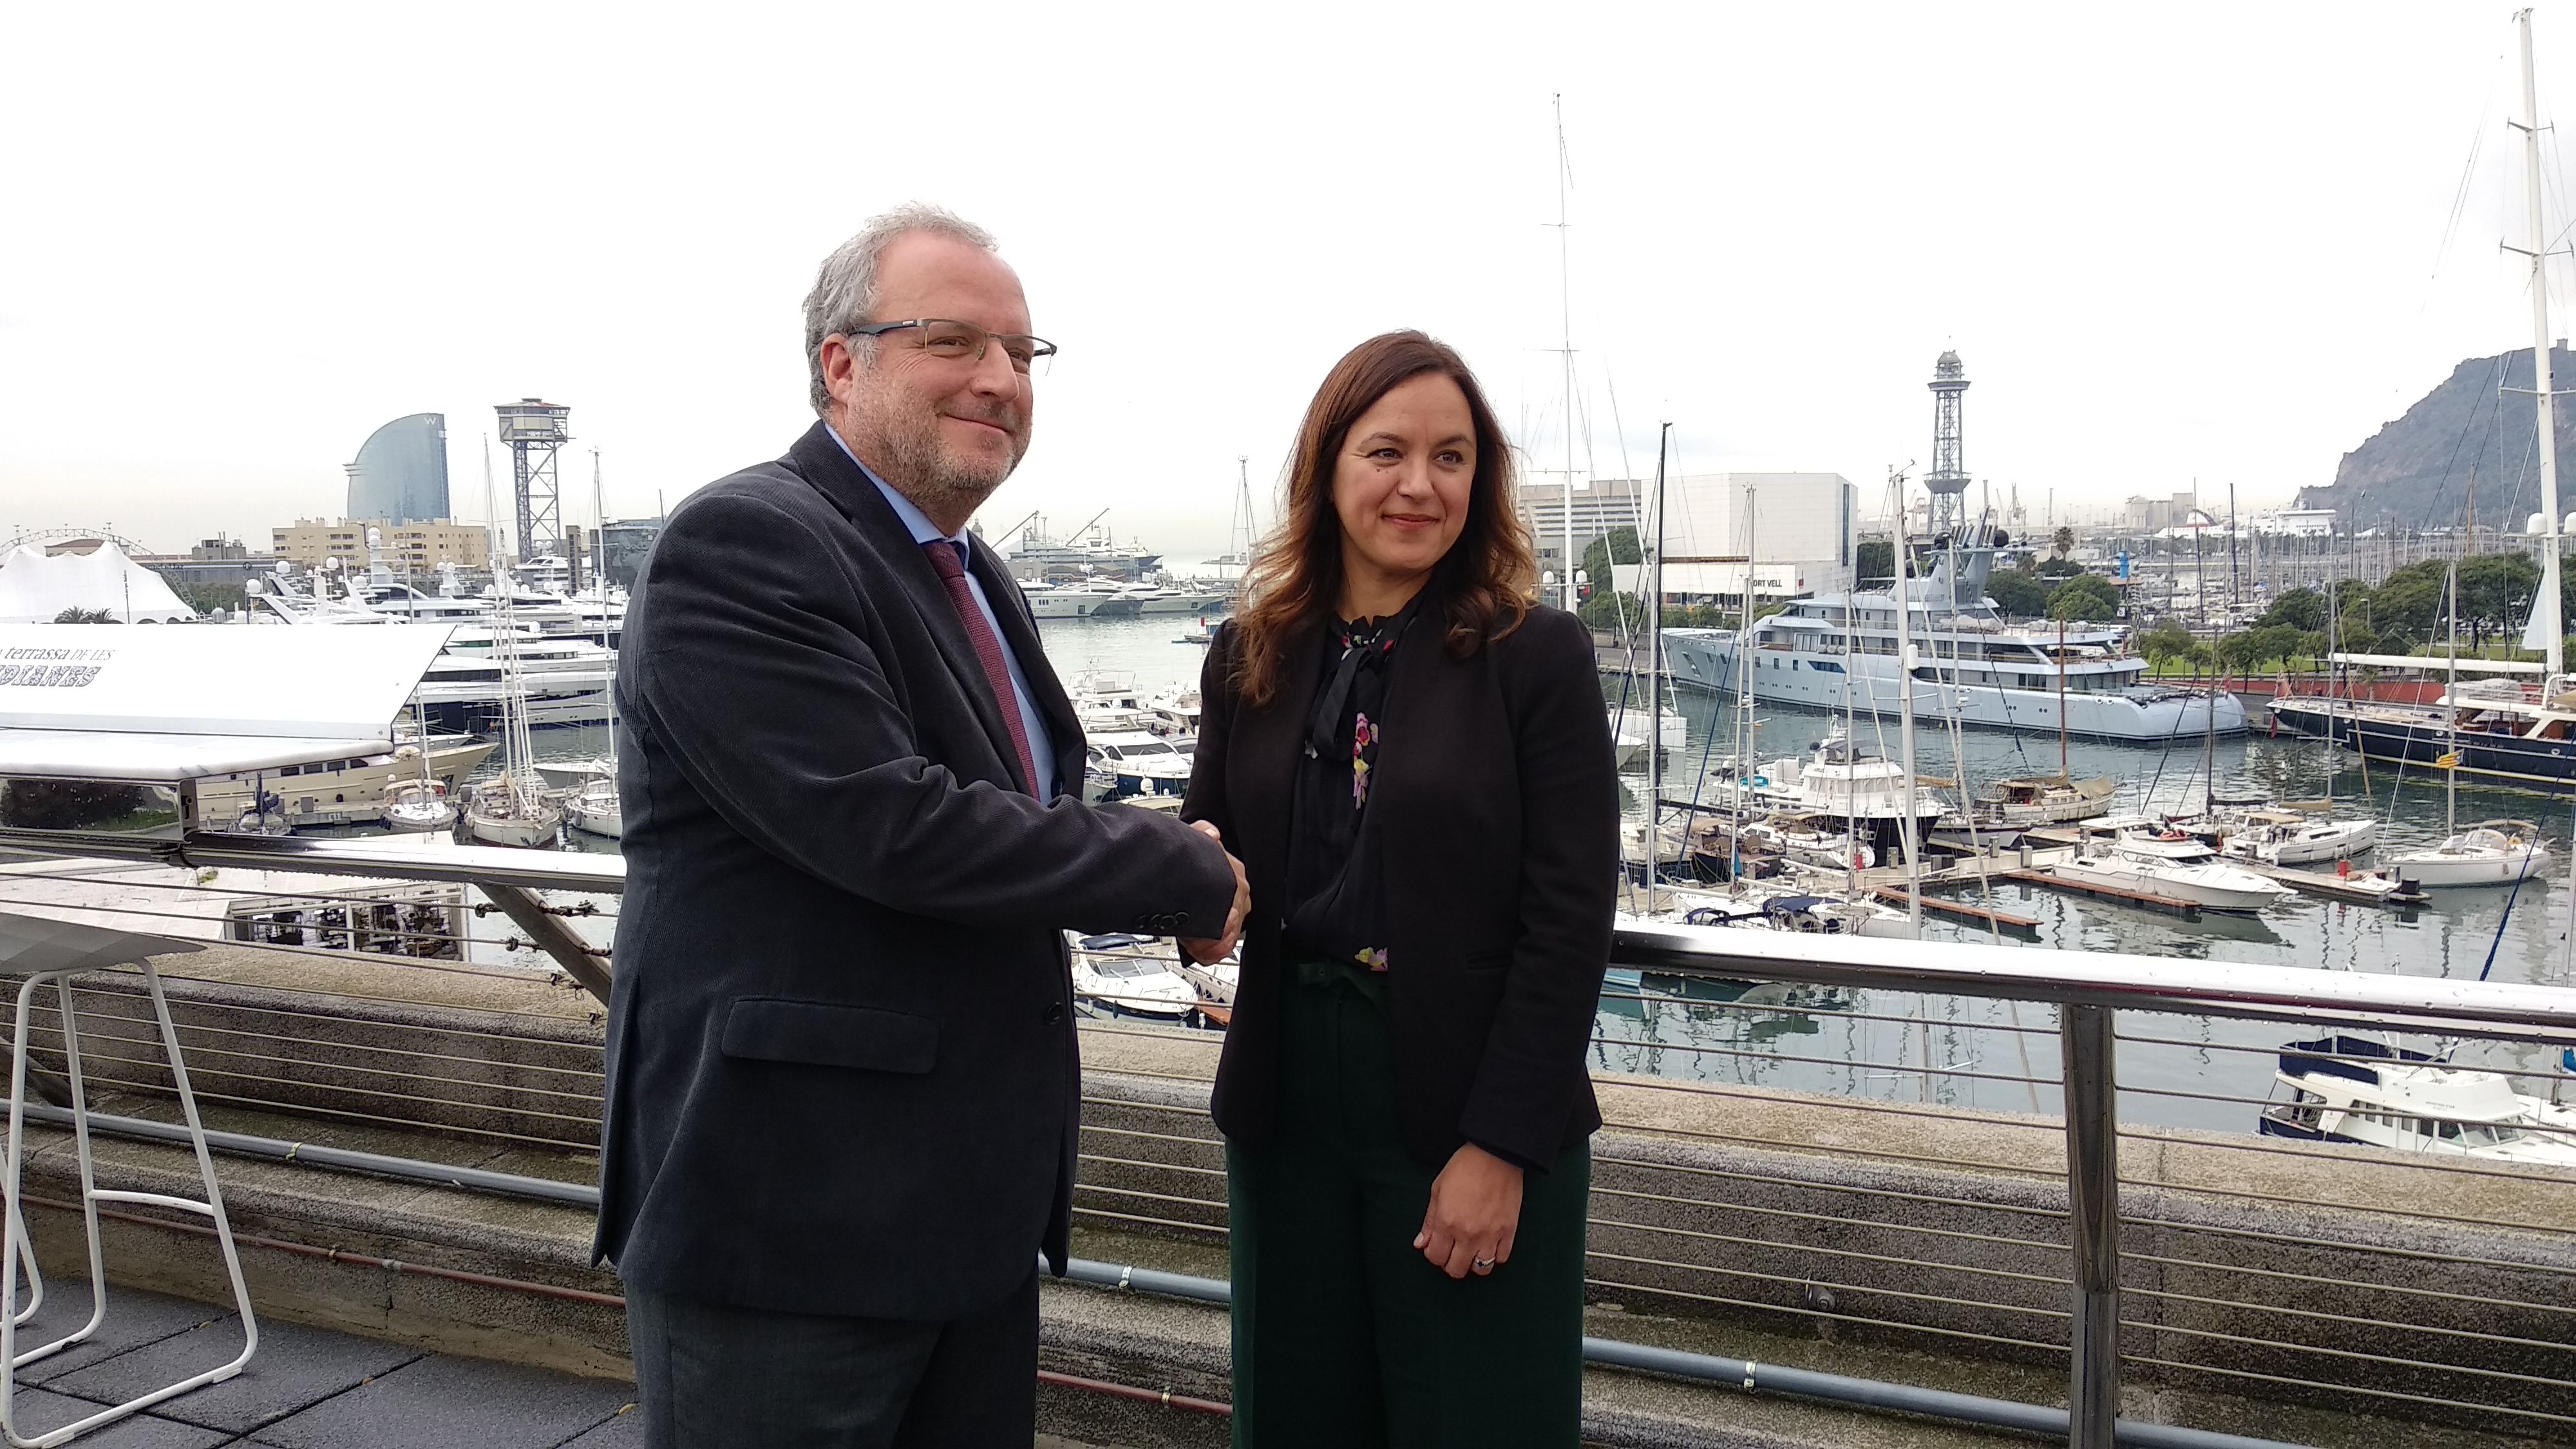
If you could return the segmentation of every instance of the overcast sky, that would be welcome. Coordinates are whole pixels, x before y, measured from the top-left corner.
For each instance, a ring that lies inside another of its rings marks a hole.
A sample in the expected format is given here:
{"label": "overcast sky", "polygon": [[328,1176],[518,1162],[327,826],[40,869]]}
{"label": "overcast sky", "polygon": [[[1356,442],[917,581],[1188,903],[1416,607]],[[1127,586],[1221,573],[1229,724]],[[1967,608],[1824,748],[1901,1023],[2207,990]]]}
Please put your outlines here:
{"label": "overcast sky", "polygon": [[[589,519],[590,448],[600,450],[611,515],[638,515],[787,445],[807,423],[798,310],[816,262],[873,210],[914,197],[948,204],[998,233],[1061,357],[1040,382],[1033,453],[983,515],[998,530],[1036,509],[1066,528],[1094,513],[1178,557],[1223,547],[1239,454],[1267,507],[1300,408],[1333,359],[1374,331],[1418,325],[1460,346],[1542,468],[1563,466],[1553,95],[1562,94],[1570,155],[1572,329],[1580,380],[1578,470],[1649,473],[1656,422],[1672,420],[1680,469],[1829,469],[1878,494],[1890,464],[1929,464],[1931,362],[1953,346],[1968,364],[1967,467],[2060,520],[2147,491],[2280,503],[2470,356],[2529,343],[2521,264],[2496,246],[2523,225],[2513,28],[2505,5],[1399,5],[1354,6],[917,6],[908,20],[877,6],[15,6],[0,32],[0,529],[107,525],[162,550],[341,510],[345,463],[379,422],[414,411],[448,415],[456,511],[482,516],[480,444],[496,403],[534,394],[572,407],[566,518]],[[2544,120],[2576,93],[2576,3],[2544,3],[2537,17]],[[2563,236],[2572,189],[2552,135],[2549,210]]]}

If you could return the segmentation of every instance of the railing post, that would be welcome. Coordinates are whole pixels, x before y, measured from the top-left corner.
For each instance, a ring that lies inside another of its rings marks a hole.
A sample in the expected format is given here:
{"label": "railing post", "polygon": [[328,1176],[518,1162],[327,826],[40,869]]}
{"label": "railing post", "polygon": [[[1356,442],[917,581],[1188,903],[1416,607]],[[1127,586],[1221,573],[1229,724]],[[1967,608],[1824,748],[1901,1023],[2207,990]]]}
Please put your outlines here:
{"label": "railing post", "polygon": [[2071,1449],[2112,1449],[2119,1404],[2119,1224],[2113,1011],[2097,1005],[2063,1006],[2061,1020],[2074,1302],[2069,1437]]}
{"label": "railing post", "polygon": [[577,983],[604,1005],[610,1000],[612,983],[609,969],[591,953],[586,944],[529,891],[519,886],[486,881],[477,882],[477,887],[515,923]]}

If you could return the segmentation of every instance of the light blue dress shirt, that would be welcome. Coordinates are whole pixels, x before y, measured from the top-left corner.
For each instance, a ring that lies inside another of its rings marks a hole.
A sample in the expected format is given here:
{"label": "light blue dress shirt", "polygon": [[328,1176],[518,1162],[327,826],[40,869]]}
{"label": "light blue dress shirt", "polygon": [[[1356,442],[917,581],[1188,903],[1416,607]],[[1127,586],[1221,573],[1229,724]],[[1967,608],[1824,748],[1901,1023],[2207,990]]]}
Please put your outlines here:
{"label": "light blue dress shirt", "polygon": [[1034,796],[1042,802],[1051,800],[1056,792],[1056,766],[1050,731],[1034,699],[1023,670],[979,578],[971,568],[971,552],[965,532],[944,536],[913,502],[889,486],[852,453],[836,431],[826,427],[828,433],[886,499],[918,545],[942,541],[958,549],[961,562],[969,563],[965,578],[972,595],[1000,646],[1035,763],[1037,777],[1032,783]]}

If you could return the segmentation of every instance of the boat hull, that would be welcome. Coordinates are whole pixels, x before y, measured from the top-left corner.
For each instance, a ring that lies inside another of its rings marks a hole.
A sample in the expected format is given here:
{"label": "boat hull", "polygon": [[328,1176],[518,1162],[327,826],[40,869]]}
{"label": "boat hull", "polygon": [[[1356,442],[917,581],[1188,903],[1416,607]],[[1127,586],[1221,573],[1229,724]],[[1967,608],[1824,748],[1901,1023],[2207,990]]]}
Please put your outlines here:
{"label": "boat hull", "polygon": [[2506,856],[2425,852],[2397,857],[2387,863],[2402,879],[2408,880],[2423,888],[2467,888],[2509,885],[2542,872],[2552,859],[2544,850]]}
{"label": "boat hull", "polygon": [[2258,911],[2279,902],[2288,892],[2254,877],[2252,885],[2234,886],[2199,880],[2179,879],[2116,867],[2103,868],[2074,861],[2052,867],[2051,874],[2073,882],[2188,902],[2208,910],[2246,912]]}
{"label": "boat hull", "polygon": [[2436,761],[2456,753],[2458,784],[2468,787],[2553,795],[2576,795],[2576,743],[2448,732],[2437,712],[2428,710],[2419,717],[2384,708],[2365,715],[2326,699],[2293,696],[2274,701],[2269,712],[2279,727],[2304,737],[2333,741],[2375,763],[2422,769],[2426,781],[2439,783],[2444,773]]}
{"label": "boat hull", "polygon": [[[1913,681],[1913,707],[1920,720],[1944,720],[1954,713],[1964,725],[2040,734],[2065,734],[2089,739],[2157,741],[2243,733],[2248,725],[2242,702],[2226,691],[2190,692],[2153,688],[2059,693],[1982,684],[1951,685]],[[1758,648],[1748,687],[1756,700],[1836,712],[1846,710],[1894,721],[1904,708],[1893,655],[1826,655]],[[1665,631],[1665,647],[1675,683],[1731,695],[1737,676],[1734,635]]]}

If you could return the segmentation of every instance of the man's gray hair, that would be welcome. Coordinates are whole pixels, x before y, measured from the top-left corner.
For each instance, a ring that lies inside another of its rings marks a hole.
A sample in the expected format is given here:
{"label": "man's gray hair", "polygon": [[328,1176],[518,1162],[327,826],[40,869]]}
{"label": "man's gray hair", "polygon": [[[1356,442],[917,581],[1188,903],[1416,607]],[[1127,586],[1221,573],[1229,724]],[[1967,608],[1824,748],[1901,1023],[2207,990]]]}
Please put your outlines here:
{"label": "man's gray hair", "polygon": [[[884,252],[901,236],[917,233],[949,236],[993,252],[999,247],[992,234],[941,207],[914,201],[874,216],[824,261],[805,305],[805,341],[812,404],[819,417],[826,414],[830,400],[819,350],[826,337],[875,319],[872,315],[878,300],[878,269]],[[856,351],[863,362],[874,362],[875,338],[861,338]]]}

